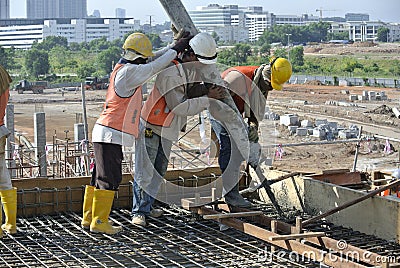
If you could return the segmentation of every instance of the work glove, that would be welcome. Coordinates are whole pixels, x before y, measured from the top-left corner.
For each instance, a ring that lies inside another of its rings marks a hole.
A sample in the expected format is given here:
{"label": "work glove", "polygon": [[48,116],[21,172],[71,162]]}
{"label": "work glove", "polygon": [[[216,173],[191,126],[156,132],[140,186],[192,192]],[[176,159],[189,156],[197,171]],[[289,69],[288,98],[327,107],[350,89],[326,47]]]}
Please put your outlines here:
{"label": "work glove", "polygon": [[190,47],[189,44],[190,39],[194,36],[190,36],[188,37],[187,37],[179,39],[171,49],[176,50],[178,54],[184,51]]}
{"label": "work glove", "polygon": [[257,143],[259,139],[258,132],[258,128],[256,124],[252,122],[251,121],[248,127],[248,138],[250,142],[252,142]]}
{"label": "work glove", "polygon": [[178,30],[173,23],[172,25],[171,23],[171,29],[173,33],[173,37],[174,41],[177,41],[182,38],[188,37],[190,34],[190,32],[184,30],[183,28],[178,31]]}

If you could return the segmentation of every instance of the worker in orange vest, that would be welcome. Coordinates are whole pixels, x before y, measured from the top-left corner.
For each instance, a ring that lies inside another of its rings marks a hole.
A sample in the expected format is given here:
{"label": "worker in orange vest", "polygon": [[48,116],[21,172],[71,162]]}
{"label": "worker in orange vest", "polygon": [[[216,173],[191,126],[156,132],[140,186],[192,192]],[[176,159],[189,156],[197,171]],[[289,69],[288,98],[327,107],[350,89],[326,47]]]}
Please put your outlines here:
{"label": "worker in orange vest", "polygon": [[[210,104],[210,99],[222,99],[225,95],[221,88],[217,87],[210,88],[207,95],[197,98],[187,99],[186,92],[186,88],[190,82],[188,75],[194,69],[196,64],[214,64],[217,56],[215,40],[208,33],[199,33],[192,38],[189,43],[190,47],[171,63],[169,67],[158,74],[153,88],[148,99],[145,103],[142,112],[141,129],[139,138],[137,140],[135,150],[135,167],[133,193],[132,224],[142,226],[147,226],[146,216],[154,216],[152,206],[162,181],[167,169],[169,156],[171,151],[172,142],[178,139],[179,133],[187,121],[187,116],[195,115],[208,108]],[[207,47],[207,50],[201,50],[203,46]]]}
{"label": "worker in orange vest", "polygon": [[[290,79],[292,72],[292,68],[290,62],[283,58],[271,58],[270,63],[259,66],[239,66],[230,68],[222,73],[222,77],[227,84],[231,92],[232,97],[240,113],[247,119],[250,148],[248,163],[256,170],[261,152],[261,148],[258,142],[258,127],[260,122],[264,116],[268,92],[274,89],[281,90],[284,83]],[[222,124],[211,117],[211,125],[219,140],[220,148],[218,160],[222,172],[225,194],[225,202],[233,206],[244,207],[250,207],[251,203],[243,198],[239,193],[238,182],[240,175],[240,166],[243,159],[240,154],[236,153],[238,149],[231,140],[230,136]]]}
{"label": "worker in orange vest", "polygon": [[[15,234],[17,232],[16,225],[17,203],[17,188],[13,187],[11,181],[11,177],[6,165],[5,158],[5,152],[6,140],[10,133],[10,132],[4,124],[4,119],[5,113],[9,98],[9,87],[12,80],[10,76],[3,66],[0,65],[0,191],[1,201],[4,212],[5,218],[6,216],[5,223],[1,226],[0,233],[0,237],[2,237],[4,231],[11,234]],[[1,221],[2,213],[0,210],[0,223]]]}
{"label": "worker in orange vest", "polygon": [[152,52],[152,44],[148,37],[141,33],[133,33],[127,37],[123,45],[123,56],[115,66],[110,77],[110,81],[103,109],[93,129],[92,136],[95,158],[95,164],[90,185],[86,185],[83,206],[83,218],[81,224],[83,228],[90,228],[91,232],[114,234],[122,230],[122,227],[115,227],[111,225],[108,219],[111,209],[115,193],[118,189],[122,178],[122,163],[123,157],[122,146],[133,146],[134,140],[139,134],[139,121],[142,105],[142,85],[154,75],[166,67],[177,55],[188,47],[189,38],[182,38],[175,43],[155,53]]}

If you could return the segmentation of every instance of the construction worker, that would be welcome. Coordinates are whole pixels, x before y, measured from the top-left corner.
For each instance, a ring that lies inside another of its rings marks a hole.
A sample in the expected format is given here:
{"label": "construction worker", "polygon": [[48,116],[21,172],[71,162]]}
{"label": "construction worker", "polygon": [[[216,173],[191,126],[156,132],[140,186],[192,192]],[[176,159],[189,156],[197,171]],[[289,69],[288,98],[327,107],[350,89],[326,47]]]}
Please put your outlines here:
{"label": "construction worker", "polygon": [[133,146],[134,139],[139,135],[139,118],[142,105],[142,84],[166,67],[177,55],[188,47],[189,39],[184,37],[174,44],[154,53],[152,51],[152,45],[147,36],[141,33],[133,33],[127,37],[123,45],[123,53],[121,58],[114,68],[112,72],[103,110],[93,129],[92,136],[95,158],[95,164],[90,185],[86,185],[83,204],[83,218],[81,224],[83,228],[90,228],[91,232],[114,234],[122,230],[122,227],[113,227],[108,220],[112,206],[115,192],[118,188],[122,178],[122,163],[123,157],[122,146]]}
{"label": "construction worker", "polygon": [[[248,129],[248,136],[250,144],[250,152],[248,162],[255,170],[257,167],[261,152],[261,148],[258,142],[258,127],[260,122],[264,116],[268,92],[274,89],[281,90],[284,83],[288,81],[292,73],[292,68],[290,62],[284,58],[274,57],[269,64],[258,66],[239,66],[230,68],[223,72],[221,76],[227,84],[230,90],[234,101],[240,113],[247,119]],[[238,182],[240,174],[240,166],[243,159],[240,154],[236,153],[238,149],[231,141],[230,136],[221,123],[211,117],[211,125],[218,138],[220,145],[220,149],[218,161],[222,172],[223,182],[227,192],[224,196],[225,202],[233,206],[242,207],[250,207],[251,203],[243,198],[239,192]]]}
{"label": "construction worker", "polygon": [[[10,135],[10,131],[5,127],[4,122],[4,118],[7,105],[9,98],[9,87],[12,80],[10,76],[6,70],[0,64],[0,191],[1,201],[6,219],[0,230],[0,237],[2,237],[4,231],[8,233],[13,234],[17,232],[16,225],[17,201],[17,188],[13,187],[11,181],[11,177],[6,165],[5,158],[5,154],[6,138]],[[0,223],[1,221],[2,213],[0,210]]]}
{"label": "construction worker", "polygon": [[189,43],[190,48],[181,54],[180,57],[174,60],[169,67],[157,75],[154,87],[149,96],[142,110],[141,131],[139,138],[136,143],[135,154],[135,168],[133,194],[132,223],[136,225],[143,226],[147,226],[146,217],[151,215],[151,207],[157,194],[164,175],[167,169],[169,156],[171,151],[172,142],[178,139],[179,131],[183,128],[187,121],[187,116],[195,115],[208,108],[210,104],[210,98],[217,99],[221,99],[225,95],[220,87],[213,87],[209,89],[208,95],[191,99],[187,99],[186,93],[186,88],[190,80],[187,74],[194,70],[199,62],[203,64],[211,64],[215,63],[217,54],[215,41],[212,36],[206,33],[199,33],[192,38]]}

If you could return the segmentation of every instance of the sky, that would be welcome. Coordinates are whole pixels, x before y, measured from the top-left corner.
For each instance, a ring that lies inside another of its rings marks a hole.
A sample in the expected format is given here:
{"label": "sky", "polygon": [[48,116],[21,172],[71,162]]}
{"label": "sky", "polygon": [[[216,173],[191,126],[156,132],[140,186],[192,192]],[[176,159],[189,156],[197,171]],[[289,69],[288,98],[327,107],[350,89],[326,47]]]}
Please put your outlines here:
{"label": "sky", "polygon": [[[248,6],[250,1],[252,6],[262,6],[264,10],[279,15],[293,15],[310,14],[319,16],[319,12],[315,9],[323,9],[323,17],[339,16],[343,18],[346,13],[368,13],[370,16],[370,20],[380,20],[386,22],[400,22],[400,0],[334,0],[336,1],[328,0],[283,0],[279,1],[257,0],[246,1],[242,0],[181,0],[188,11],[196,9],[196,6],[206,6],[211,3],[226,4],[236,4],[240,6]],[[155,0],[87,0],[88,10],[88,14],[91,15],[95,9],[99,10],[102,17],[115,17],[115,8],[121,8],[126,9],[126,16],[141,20],[141,24],[149,23],[151,15],[152,24],[162,23],[169,20],[159,1]],[[21,18],[26,17],[26,0],[11,0],[11,10],[10,14],[12,18]]]}

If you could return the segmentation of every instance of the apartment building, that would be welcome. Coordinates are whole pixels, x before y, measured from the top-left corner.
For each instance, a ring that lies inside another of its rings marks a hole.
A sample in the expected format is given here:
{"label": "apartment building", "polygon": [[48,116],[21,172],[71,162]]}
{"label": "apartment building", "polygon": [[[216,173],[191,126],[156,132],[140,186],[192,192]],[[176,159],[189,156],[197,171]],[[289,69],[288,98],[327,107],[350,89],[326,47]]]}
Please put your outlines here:
{"label": "apartment building", "polygon": [[123,38],[125,34],[135,31],[140,30],[140,21],[129,18],[88,18],[84,19],[54,19],[50,20],[38,19],[34,20],[20,19],[14,19],[7,21],[0,21],[0,46],[6,47],[25,48],[30,48],[35,41],[40,42],[48,36],[57,36],[66,37],[69,43],[76,43],[89,42],[96,39],[105,37],[107,40],[112,41],[119,38]]}

